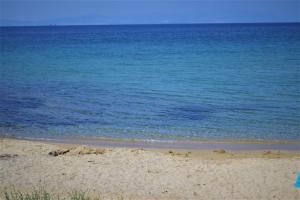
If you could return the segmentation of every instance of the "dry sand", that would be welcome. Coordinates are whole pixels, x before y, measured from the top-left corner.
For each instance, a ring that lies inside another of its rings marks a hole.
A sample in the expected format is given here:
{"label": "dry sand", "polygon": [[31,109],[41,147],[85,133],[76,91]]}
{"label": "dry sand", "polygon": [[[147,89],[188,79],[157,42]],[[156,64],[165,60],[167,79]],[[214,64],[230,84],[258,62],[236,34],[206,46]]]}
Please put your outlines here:
{"label": "dry sand", "polygon": [[58,144],[1,138],[0,143],[0,191],[2,196],[4,191],[13,188],[22,191],[29,191],[34,188],[45,187],[49,192],[63,195],[72,190],[88,191],[91,196],[100,196],[105,199],[239,199],[280,199],[287,200],[300,199],[300,190],[293,186],[297,173],[300,169],[300,152],[267,151],[231,152],[219,150],[215,152],[211,151],[197,151],[120,148],[93,148],[74,145]]}

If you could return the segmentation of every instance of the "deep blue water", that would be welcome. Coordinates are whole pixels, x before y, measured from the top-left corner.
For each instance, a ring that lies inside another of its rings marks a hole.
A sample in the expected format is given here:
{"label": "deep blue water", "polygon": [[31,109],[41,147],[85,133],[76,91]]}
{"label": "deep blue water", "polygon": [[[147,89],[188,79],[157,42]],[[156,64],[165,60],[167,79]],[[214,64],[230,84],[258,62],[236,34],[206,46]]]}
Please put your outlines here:
{"label": "deep blue water", "polygon": [[0,72],[0,134],[28,137],[56,138],[75,135],[86,136],[104,136],[126,138],[157,139],[192,138],[221,139],[263,139],[300,140],[300,24],[216,24],[214,25],[151,25],[105,26],[60,26],[38,27],[1,27]]}

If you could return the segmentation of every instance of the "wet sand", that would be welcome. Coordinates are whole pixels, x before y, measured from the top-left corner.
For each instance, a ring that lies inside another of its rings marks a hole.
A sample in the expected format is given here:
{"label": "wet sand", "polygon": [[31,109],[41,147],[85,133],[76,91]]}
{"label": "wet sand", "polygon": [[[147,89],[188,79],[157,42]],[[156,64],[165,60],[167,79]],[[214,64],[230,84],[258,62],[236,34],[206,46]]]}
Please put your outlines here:
{"label": "wet sand", "polygon": [[266,150],[277,150],[296,151],[300,151],[300,141],[290,141],[268,140],[210,140],[206,139],[182,140],[178,139],[174,140],[153,140],[131,139],[118,138],[98,137],[68,137],[64,138],[47,139],[43,138],[28,138],[28,140],[38,141],[45,142],[52,142],[66,144],[79,144],[96,146],[109,147],[116,147],[137,148],[160,149],[173,149],[196,150],[205,150],[224,149],[238,151]]}
{"label": "wet sand", "polygon": [[91,196],[100,196],[104,199],[116,199],[120,198],[127,199],[300,199],[300,190],[295,188],[294,184],[297,173],[300,169],[300,154],[299,150],[289,151],[283,151],[279,149],[265,148],[268,150],[247,150],[219,149],[220,146],[211,146],[211,149],[185,149],[157,148],[109,147],[109,145],[99,145],[103,147],[91,147],[73,144],[34,141],[0,138],[0,193],[13,188],[20,191],[30,191],[34,188],[44,187],[51,193],[63,195],[72,190],[88,191]]}

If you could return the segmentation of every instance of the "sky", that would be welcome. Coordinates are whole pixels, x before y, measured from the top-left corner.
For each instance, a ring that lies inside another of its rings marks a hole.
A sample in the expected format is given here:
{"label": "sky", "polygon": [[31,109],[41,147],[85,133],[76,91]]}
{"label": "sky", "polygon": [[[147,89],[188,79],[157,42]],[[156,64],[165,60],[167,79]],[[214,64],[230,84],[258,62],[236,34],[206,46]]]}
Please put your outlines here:
{"label": "sky", "polygon": [[263,22],[300,22],[300,0],[109,0],[29,0],[0,0],[0,26],[30,25],[47,25],[51,24],[62,25],[124,24],[155,24],[178,23],[240,23]]}

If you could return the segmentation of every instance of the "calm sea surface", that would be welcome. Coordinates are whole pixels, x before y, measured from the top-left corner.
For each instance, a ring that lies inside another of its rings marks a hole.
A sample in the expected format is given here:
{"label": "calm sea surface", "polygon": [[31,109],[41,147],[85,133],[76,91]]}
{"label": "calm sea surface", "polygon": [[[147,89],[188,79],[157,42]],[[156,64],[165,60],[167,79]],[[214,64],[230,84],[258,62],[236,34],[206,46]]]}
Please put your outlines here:
{"label": "calm sea surface", "polygon": [[38,27],[0,27],[0,135],[8,135],[39,138],[54,138],[80,136],[95,136],[142,139],[234,139],[300,140],[300,24],[218,24],[214,25],[151,25],[105,26],[60,26]]}

